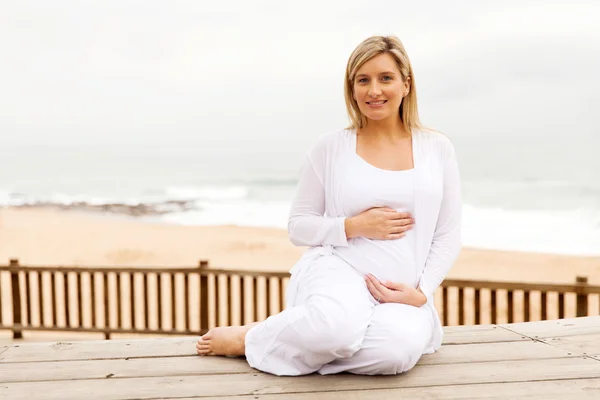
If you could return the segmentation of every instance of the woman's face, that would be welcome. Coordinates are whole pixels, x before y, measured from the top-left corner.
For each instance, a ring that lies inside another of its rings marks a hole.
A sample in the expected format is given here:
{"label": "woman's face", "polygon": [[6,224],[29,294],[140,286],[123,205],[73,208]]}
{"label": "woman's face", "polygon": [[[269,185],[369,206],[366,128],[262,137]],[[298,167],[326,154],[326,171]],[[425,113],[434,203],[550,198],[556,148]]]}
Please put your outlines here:
{"label": "woman's face", "polygon": [[359,108],[363,115],[372,120],[383,120],[391,117],[395,117],[399,116],[399,108],[403,98],[408,93],[409,87],[408,82],[404,82],[393,57],[387,53],[382,53],[372,58],[364,64],[358,70],[353,83],[354,93],[354,98],[357,102]]}

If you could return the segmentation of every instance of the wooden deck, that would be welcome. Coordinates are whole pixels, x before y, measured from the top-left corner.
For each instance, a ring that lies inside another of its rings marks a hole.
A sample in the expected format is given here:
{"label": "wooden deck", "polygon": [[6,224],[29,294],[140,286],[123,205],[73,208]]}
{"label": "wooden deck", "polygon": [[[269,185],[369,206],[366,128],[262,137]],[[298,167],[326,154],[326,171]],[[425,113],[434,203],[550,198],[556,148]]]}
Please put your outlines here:
{"label": "wooden deck", "polygon": [[414,369],[403,375],[388,377],[368,377],[345,374],[333,376],[276,377],[252,370],[242,359],[195,356],[195,337],[155,339],[39,343],[23,342],[2,346],[0,350],[0,399],[103,399],[273,399],[319,400],[324,399],[537,399],[600,399],[600,316],[539,322],[453,327],[446,328],[445,344],[436,354],[424,356]]}

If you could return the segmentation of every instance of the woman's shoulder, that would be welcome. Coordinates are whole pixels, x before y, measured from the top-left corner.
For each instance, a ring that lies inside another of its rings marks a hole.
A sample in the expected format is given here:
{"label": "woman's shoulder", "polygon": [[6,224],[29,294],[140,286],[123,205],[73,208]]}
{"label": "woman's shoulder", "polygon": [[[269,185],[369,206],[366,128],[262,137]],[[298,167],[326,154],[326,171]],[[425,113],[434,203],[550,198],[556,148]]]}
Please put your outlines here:
{"label": "woman's shoulder", "polygon": [[313,154],[317,153],[326,154],[339,148],[340,143],[347,141],[352,133],[352,131],[345,129],[340,129],[336,130],[323,133],[317,137],[317,139],[309,151],[309,153]]}
{"label": "woman's shoulder", "polygon": [[439,131],[431,129],[420,129],[415,132],[415,135],[418,135],[419,139],[428,147],[432,149],[436,149],[440,151],[445,154],[454,152],[454,145],[452,139],[447,135]]}
{"label": "woman's shoulder", "polygon": [[351,130],[347,129],[339,129],[330,131],[323,133],[318,137],[315,146],[329,146],[340,142],[347,139],[352,132]]}
{"label": "woman's shoulder", "polygon": [[415,135],[419,135],[422,140],[431,144],[431,145],[442,146],[453,146],[451,138],[447,135],[439,131],[433,129],[423,128],[424,129],[419,129],[415,131]]}

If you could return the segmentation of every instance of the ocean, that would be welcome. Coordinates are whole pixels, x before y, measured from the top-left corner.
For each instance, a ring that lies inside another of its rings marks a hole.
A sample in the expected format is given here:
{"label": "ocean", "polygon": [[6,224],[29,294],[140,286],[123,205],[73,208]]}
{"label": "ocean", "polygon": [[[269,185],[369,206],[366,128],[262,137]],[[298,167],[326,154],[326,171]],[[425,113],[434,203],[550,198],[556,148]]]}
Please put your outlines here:
{"label": "ocean", "polygon": [[[230,225],[286,228],[288,213],[304,154],[310,145],[278,142],[273,148],[266,143],[256,147],[206,146],[172,143],[164,146],[137,144],[108,145],[54,144],[49,145],[17,144],[0,147],[0,206],[54,206],[95,211],[168,224],[195,225]],[[468,247],[580,255],[600,255],[600,137],[587,140],[523,138],[471,138],[453,138],[461,171],[464,204],[463,243]]]}

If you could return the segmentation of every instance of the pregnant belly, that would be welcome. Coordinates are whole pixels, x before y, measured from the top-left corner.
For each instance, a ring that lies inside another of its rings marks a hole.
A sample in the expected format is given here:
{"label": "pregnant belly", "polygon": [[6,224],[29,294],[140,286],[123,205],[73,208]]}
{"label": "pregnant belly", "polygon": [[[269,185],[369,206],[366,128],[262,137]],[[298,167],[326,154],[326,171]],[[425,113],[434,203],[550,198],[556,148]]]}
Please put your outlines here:
{"label": "pregnant belly", "polygon": [[370,273],[381,280],[389,280],[395,282],[401,282],[416,287],[418,282],[418,275],[416,269],[413,250],[408,237],[405,237],[397,240],[374,240],[363,238],[355,238],[348,241],[348,247],[337,247],[336,251],[339,256],[363,274]]}

